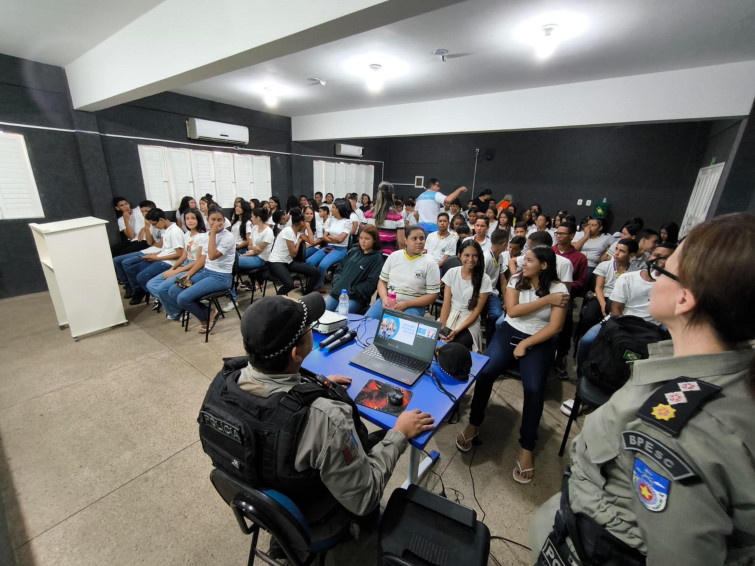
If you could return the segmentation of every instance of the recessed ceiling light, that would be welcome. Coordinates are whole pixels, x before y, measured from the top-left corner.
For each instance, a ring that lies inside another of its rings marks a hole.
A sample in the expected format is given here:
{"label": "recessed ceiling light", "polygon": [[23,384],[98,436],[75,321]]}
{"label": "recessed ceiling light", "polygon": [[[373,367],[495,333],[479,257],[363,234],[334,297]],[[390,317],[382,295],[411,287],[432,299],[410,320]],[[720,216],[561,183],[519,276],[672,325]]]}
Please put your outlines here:
{"label": "recessed ceiling light", "polygon": [[383,88],[384,84],[392,79],[404,75],[407,71],[407,64],[402,60],[384,53],[373,52],[356,56],[350,58],[344,62],[344,67],[347,71],[364,80],[367,86],[368,90],[375,92]]}
{"label": "recessed ceiling light", "polygon": [[583,34],[589,28],[589,21],[585,16],[572,12],[561,11],[543,14],[521,23],[514,31],[514,37],[519,41],[534,47],[536,56],[540,59],[545,59],[552,55],[560,44]]}

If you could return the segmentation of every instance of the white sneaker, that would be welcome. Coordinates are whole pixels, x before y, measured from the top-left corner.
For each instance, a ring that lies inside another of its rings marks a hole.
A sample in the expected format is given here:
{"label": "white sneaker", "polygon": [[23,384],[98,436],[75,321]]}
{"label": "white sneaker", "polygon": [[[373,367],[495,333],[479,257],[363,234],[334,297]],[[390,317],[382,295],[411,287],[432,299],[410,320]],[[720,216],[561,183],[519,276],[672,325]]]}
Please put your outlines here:
{"label": "white sneaker", "polygon": [[[563,402],[560,408],[561,412],[568,417],[571,416],[572,408],[573,410],[574,399],[570,399]],[[584,413],[586,407],[583,402],[580,406],[579,414]]]}
{"label": "white sneaker", "polygon": [[228,301],[222,308],[222,311],[225,313],[230,311],[234,309],[234,304],[232,301]]}

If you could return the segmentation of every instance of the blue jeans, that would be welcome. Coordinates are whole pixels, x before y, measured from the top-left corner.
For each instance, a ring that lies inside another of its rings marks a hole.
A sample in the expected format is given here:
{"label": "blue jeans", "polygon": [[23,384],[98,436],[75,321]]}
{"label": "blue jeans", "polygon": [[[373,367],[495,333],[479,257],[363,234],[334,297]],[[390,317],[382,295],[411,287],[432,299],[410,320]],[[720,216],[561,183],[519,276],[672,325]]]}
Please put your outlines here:
{"label": "blue jeans", "polygon": [[182,289],[175,285],[169,290],[169,294],[175,301],[181,310],[185,310],[196,317],[201,323],[207,323],[207,310],[196,300],[205,295],[219,291],[230,289],[232,282],[232,273],[221,273],[203,268],[192,276],[191,280],[193,284],[186,289]]}
{"label": "blue jeans", "polygon": [[580,340],[577,351],[577,373],[578,377],[584,375],[582,371],[582,363],[589,353],[592,344],[597,337],[601,328],[601,322],[593,326],[586,332]]}
{"label": "blue jeans", "polygon": [[[382,302],[379,297],[374,304],[370,308],[367,312],[365,316],[377,319],[379,319],[381,315],[383,307]],[[425,307],[410,307],[405,310],[406,313],[421,317],[423,317],[425,313]]]}
{"label": "blue jeans", "polygon": [[[551,339],[535,346],[528,350],[526,355],[518,360],[524,392],[524,400],[519,443],[523,449],[533,451],[536,445],[538,428],[543,409],[545,384],[556,348],[556,339]],[[485,410],[490,398],[494,382],[511,364],[515,359],[513,354],[515,346],[511,344],[512,339],[523,339],[531,336],[514,329],[510,324],[504,323],[495,333],[486,351],[489,361],[477,375],[469,422],[472,426],[480,426],[484,419]]]}
{"label": "blue jeans", "polygon": [[156,276],[160,275],[172,267],[172,263],[167,263],[163,261],[159,261],[157,262],[153,262],[138,273],[136,278],[140,288],[147,292],[148,292],[147,286],[150,280]]}
{"label": "blue jeans", "polygon": [[[334,312],[337,312],[339,301],[331,296],[329,295],[325,297],[326,310]],[[354,300],[350,298],[348,313],[359,313],[363,309],[365,305]]]}
{"label": "blue jeans", "polygon": [[490,293],[488,300],[488,321],[486,335],[486,342],[490,343],[493,335],[497,327],[496,323],[503,313],[501,298],[498,294]]}
{"label": "blue jeans", "polygon": [[305,258],[307,259],[309,258],[320,250],[320,248],[315,246],[311,246],[306,249],[305,254]]}
{"label": "blue jeans", "polygon": [[128,282],[127,276],[123,265],[125,261],[134,258],[139,258],[143,255],[143,251],[137,251],[119,256],[113,258],[113,261],[118,281],[119,281],[125,284]]}
{"label": "blue jeans", "polygon": [[[319,250],[307,259],[306,262],[308,265],[317,267],[322,275],[321,280],[324,281],[327,274],[327,270],[333,265],[342,261],[345,257],[347,253],[347,247],[338,247],[331,246]],[[332,251],[327,253],[326,249],[332,249]]]}
{"label": "blue jeans", "polygon": [[[165,310],[166,314],[174,318],[180,314],[181,310],[174,298],[169,295],[169,291],[172,287],[176,287],[175,280],[179,277],[185,276],[185,272],[183,272],[165,279],[162,272],[149,280],[146,287],[148,292],[162,304]],[[188,260],[182,264],[183,267],[192,263],[192,261]]]}
{"label": "blue jeans", "polygon": [[238,261],[238,266],[240,270],[246,270],[259,268],[264,267],[267,262],[257,256],[239,256]]}

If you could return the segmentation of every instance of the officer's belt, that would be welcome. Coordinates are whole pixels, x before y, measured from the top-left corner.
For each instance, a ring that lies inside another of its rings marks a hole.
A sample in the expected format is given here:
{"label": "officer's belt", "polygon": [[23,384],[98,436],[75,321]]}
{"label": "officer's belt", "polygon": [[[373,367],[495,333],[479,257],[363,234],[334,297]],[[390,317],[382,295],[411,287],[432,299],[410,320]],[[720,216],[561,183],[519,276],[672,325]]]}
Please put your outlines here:
{"label": "officer's belt", "polygon": [[554,527],[558,536],[568,535],[581,562],[585,565],[618,566],[645,566],[646,558],[640,552],[621,541],[593,519],[582,513],[573,513],[569,501],[568,481],[571,476],[571,472],[568,468],[563,478],[560,508]]}

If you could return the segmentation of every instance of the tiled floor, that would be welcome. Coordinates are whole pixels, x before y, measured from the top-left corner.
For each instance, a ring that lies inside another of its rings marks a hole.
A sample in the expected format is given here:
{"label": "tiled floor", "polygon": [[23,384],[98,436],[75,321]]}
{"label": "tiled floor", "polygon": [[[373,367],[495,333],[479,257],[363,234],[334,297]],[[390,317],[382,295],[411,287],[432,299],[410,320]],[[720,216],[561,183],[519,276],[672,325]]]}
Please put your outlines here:
{"label": "tiled floor", "polygon": [[[208,479],[211,466],[198,441],[196,418],[204,393],[225,356],[244,354],[235,313],[220,321],[207,345],[193,327],[185,334],[178,322],[170,322],[146,306],[125,306],[130,324],[73,341],[68,330],[59,331],[48,293],[0,300],[0,435],[0,488],[11,544],[19,565],[244,564],[250,540],[241,534],[229,508],[217,496]],[[518,485],[511,477],[518,449],[517,439],[522,398],[521,383],[510,379],[497,382],[481,438],[484,443],[468,454],[458,453],[453,444],[460,425],[442,424],[427,449],[441,452],[434,471],[442,477],[448,497],[475,509],[493,534],[526,544],[527,525],[536,508],[558,489],[566,461],[556,456],[567,419],[558,411],[561,400],[573,396],[574,384],[551,379],[548,384],[546,405],[541,424],[536,477],[530,485]],[[531,564],[527,551],[501,540],[493,540],[489,564]],[[408,456],[402,456],[382,503],[405,478]],[[375,559],[342,552],[348,558],[329,557],[329,563],[369,565]],[[424,484],[437,493],[442,489],[438,475],[430,474]],[[468,412],[470,395],[462,403],[463,422]],[[240,296],[242,308],[248,305],[248,295]]]}

